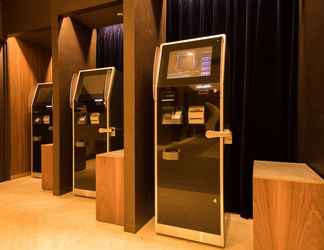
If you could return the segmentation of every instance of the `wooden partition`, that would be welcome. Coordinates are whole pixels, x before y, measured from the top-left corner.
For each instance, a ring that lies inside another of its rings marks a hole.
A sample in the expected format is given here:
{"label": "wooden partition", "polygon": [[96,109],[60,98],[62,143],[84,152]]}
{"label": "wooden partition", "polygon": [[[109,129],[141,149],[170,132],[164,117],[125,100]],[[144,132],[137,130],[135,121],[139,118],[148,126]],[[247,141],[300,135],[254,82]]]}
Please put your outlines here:
{"label": "wooden partition", "polygon": [[324,178],[324,156],[323,152],[324,142],[324,99],[323,97],[324,87],[323,83],[324,79],[323,69],[324,65],[324,58],[323,54],[324,48],[324,33],[322,32],[324,21],[322,17],[324,9],[324,2],[321,0],[315,0],[311,1],[299,1],[300,5],[299,28],[299,35],[298,86],[298,120],[297,124],[298,130],[297,136],[298,140],[296,144],[297,150],[297,159],[301,162],[306,162],[310,165]]}
{"label": "wooden partition", "polygon": [[66,17],[53,24],[53,32],[58,35],[53,37],[53,68],[54,90],[54,142],[54,194],[59,195],[72,190],[72,176],[73,172],[72,167],[72,111],[69,104],[70,85],[73,73],[77,73],[81,69],[96,68],[96,32],[93,30],[75,21],[68,17]]}
{"label": "wooden partition", "polygon": [[165,28],[161,21],[163,6],[163,1],[143,0],[124,0],[124,66],[124,112],[125,130],[124,134],[125,142],[124,146],[125,150],[125,230],[129,232],[135,232],[154,216],[154,117],[153,110],[154,108],[152,86],[154,57],[156,48],[161,42],[161,33],[160,25]]}
{"label": "wooden partition", "polygon": [[33,87],[38,82],[51,81],[51,62],[50,64],[51,57],[50,50],[43,49],[36,45],[13,37],[7,39],[8,53],[7,57],[8,65],[8,106],[9,114],[8,112],[10,130],[9,134],[10,156],[10,163],[9,170],[11,178],[16,178],[30,174],[31,144],[30,110],[29,109],[31,99],[30,98],[30,94]]}
{"label": "wooden partition", "polygon": [[[53,68],[54,90],[54,153],[54,194],[59,195],[72,190],[72,129],[71,110],[69,106],[69,93],[72,74],[81,69],[93,67],[91,54],[91,30],[68,17],[62,18],[62,16],[72,16],[78,13],[86,13],[90,15],[88,11],[112,6],[122,2],[124,10],[124,93],[124,137],[125,159],[125,230],[129,232],[135,232],[154,216],[154,131],[152,81],[155,48],[160,44],[165,34],[165,14],[166,1],[160,0],[127,0],[121,1],[113,0],[81,1],[60,0],[52,2],[52,22]],[[117,15],[113,11],[109,15]]]}

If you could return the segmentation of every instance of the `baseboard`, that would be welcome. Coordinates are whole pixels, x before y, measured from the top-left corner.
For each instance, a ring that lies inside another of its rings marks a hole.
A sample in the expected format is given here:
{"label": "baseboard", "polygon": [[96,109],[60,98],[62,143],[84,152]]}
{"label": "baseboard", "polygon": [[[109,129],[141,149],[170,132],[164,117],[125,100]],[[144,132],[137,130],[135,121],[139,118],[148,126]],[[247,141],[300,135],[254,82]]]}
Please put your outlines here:
{"label": "baseboard", "polygon": [[21,173],[13,175],[10,176],[11,181],[13,179],[15,179],[23,177],[30,176],[31,174],[31,172],[29,171],[27,172]]}

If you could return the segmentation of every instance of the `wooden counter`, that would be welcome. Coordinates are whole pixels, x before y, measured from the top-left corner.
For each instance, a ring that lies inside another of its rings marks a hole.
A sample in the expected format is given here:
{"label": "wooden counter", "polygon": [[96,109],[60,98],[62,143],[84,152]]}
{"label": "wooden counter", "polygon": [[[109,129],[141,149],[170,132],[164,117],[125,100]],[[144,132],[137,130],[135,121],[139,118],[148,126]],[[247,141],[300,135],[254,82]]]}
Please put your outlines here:
{"label": "wooden counter", "polygon": [[53,144],[45,144],[41,145],[41,156],[42,176],[42,188],[45,190],[53,190],[53,164],[53,155],[54,153],[53,148]]}
{"label": "wooden counter", "polygon": [[253,203],[254,225],[254,250],[324,250],[324,180],[313,171],[310,167],[305,164],[272,162],[256,161],[254,165],[253,186]]}
{"label": "wooden counter", "polygon": [[96,217],[98,221],[106,222],[111,224],[124,225],[124,153],[123,149],[118,151],[114,151],[97,155],[96,160]]}

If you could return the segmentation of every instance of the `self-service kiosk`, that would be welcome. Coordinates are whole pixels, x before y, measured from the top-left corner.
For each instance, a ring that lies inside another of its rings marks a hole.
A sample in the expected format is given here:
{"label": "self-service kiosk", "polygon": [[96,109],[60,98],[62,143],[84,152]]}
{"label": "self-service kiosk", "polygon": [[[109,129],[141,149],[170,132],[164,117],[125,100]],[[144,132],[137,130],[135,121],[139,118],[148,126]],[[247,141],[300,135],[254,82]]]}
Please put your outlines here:
{"label": "self-service kiosk", "polygon": [[156,206],[155,227],[157,233],[169,235],[224,247],[224,204],[223,177],[224,155],[224,143],[231,143],[231,131],[224,129],[224,75],[226,36],[222,35],[162,44],[157,52],[155,70],[154,90],[155,108],[155,175]]}
{"label": "self-service kiosk", "polygon": [[31,172],[33,177],[41,177],[41,144],[48,144],[52,143],[53,138],[52,137],[53,124],[52,119],[52,104],[53,98],[52,83],[39,83],[36,87],[33,94],[32,98],[31,109]]}
{"label": "self-service kiosk", "polygon": [[123,89],[121,75],[113,66],[109,68],[104,68],[88,70],[81,70],[75,78],[75,82],[72,86],[73,96],[72,94],[73,124],[73,192],[77,195],[96,198],[96,154],[122,149],[123,147]]}

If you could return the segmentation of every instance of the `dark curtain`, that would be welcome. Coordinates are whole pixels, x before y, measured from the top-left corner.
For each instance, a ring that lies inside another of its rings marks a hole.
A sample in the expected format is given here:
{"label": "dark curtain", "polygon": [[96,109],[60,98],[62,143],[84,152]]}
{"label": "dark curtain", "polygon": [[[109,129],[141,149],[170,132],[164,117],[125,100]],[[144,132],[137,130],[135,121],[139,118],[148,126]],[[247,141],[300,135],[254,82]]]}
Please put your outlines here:
{"label": "dark curtain", "polygon": [[252,217],[252,186],[253,160],[288,161],[294,161],[296,116],[297,66],[298,26],[298,0],[168,0],[167,27],[167,40],[172,41],[223,33],[227,34],[228,51],[226,71],[227,99],[225,111],[227,119],[227,127],[230,127],[233,133],[233,144],[229,150],[229,160],[225,166],[225,210],[233,212],[239,212],[242,217],[248,218]]}
{"label": "dark curtain", "polygon": [[123,70],[123,24],[115,24],[117,25],[108,26],[97,30],[97,55],[96,59],[98,68],[114,66],[118,70],[122,72]]}

